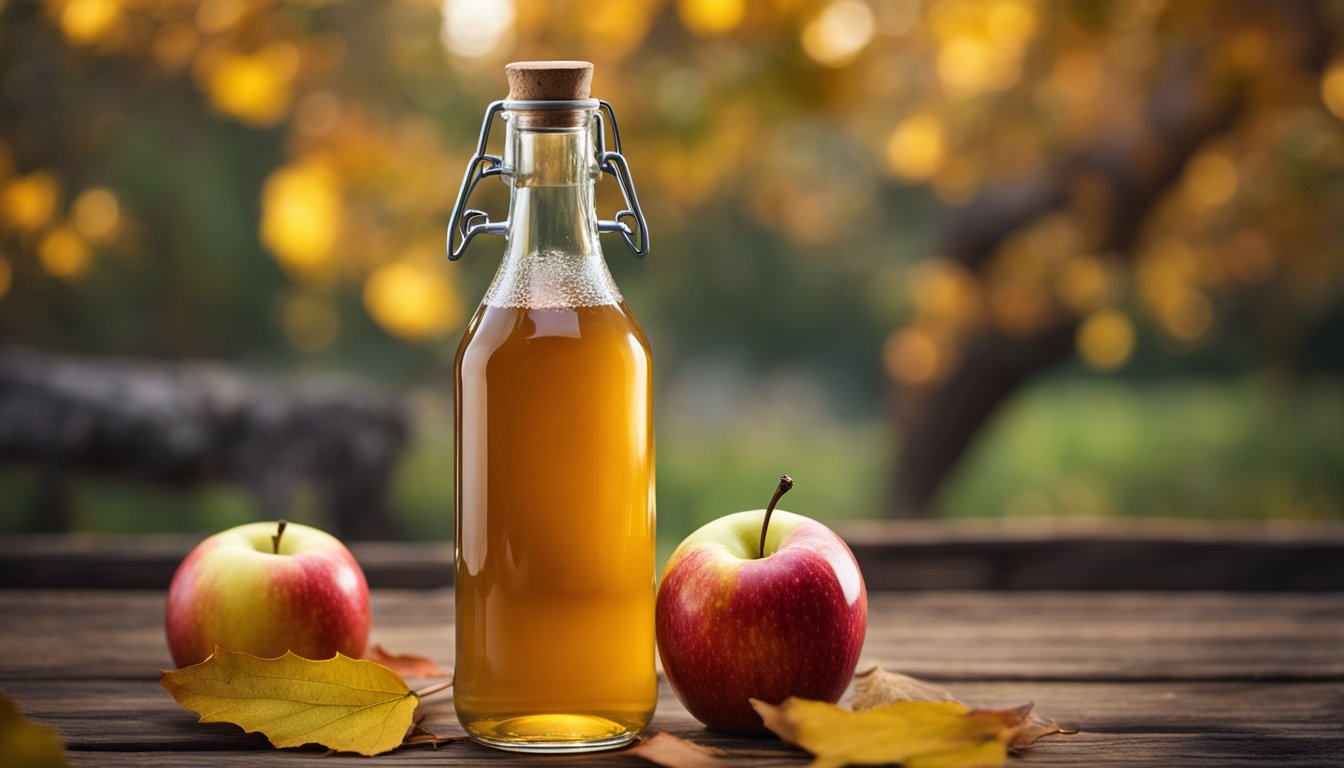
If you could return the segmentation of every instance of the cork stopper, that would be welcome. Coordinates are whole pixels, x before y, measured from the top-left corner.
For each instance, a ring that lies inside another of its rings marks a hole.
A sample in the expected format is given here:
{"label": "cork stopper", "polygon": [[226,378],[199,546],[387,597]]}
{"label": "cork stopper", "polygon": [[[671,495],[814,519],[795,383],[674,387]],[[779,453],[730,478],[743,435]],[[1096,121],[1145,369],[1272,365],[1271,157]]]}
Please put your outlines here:
{"label": "cork stopper", "polygon": [[[512,101],[569,101],[589,98],[593,68],[593,63],[582,61],[533,61],[508,63],[505,69],[510,88],[508,98]],[[584,113],[576,110],[537,110],[522,112],[520,125],[532,128],[570,128],[584,125],[586,120]]]}
{"label": "cork stopper", "polygon": [[593,63],[582,61],[528,61],[507,64],[505,68],[510,88],[508,100],[563,101],[589,98],[593,68]]}

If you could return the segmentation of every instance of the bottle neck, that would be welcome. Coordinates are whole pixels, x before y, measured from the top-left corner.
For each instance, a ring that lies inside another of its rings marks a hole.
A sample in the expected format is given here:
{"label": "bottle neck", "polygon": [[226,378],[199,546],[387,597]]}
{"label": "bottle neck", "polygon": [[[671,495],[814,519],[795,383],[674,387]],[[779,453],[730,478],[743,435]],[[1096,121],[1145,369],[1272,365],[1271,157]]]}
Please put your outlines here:
{"label": "bottle neck", "polygon": [[511,176],[512,194],[510,208],[510,250],[518,250],[523,255],[540,252],[551,252],[578,256],[600,253],[593,196],[595,170],[589,130],[585,128],[536,130],[516,127],[517,119],[509,123],[509,148],[513,151],[505,159],[506,174]]}
{"label": "bottle neck", "polygon": [[541,309],[619,303],[620,297],[602,256],[594,204],[594,184],[598,171],[589,119],[574,127],[535,127],[530,120],[532,113],[509,113],[503,171],[512,188],[504,259],[486,297],[487,304]]}

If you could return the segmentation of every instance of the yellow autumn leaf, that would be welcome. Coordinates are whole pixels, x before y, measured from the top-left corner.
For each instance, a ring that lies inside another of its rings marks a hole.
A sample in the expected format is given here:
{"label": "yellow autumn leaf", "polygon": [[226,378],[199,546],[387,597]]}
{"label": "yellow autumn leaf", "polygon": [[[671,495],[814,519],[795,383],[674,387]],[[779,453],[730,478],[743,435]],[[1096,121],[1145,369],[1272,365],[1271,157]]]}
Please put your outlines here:
{"label": "yellow autumn leaf", "polygon": [[64,768],[68,765],[60,737],[51,729],[37,725],[27,720],[11,700],[0,693],[0,754],[4,765],[10,768]]}
{"label": "yellow autumn leaf", "polygon": [[[922,680],[899,673],[891,672],[877,665],[857,675],[850,705],[854,711],[865,711],[900,701],[928,701],[964,703],[947,691]],[[1077,728],[1061,726],[1055,719],[1045,717],[1032,710],[1029,716],[1011,730],[1007,737],[1001,737],[1011,750],[1019,750],[1030,746],[1042,737],[1058,734],[1070,735],[1078,732]]]}
{"label": "yellow autumn leaf", "polygon": [[340,655],[328,660],[311,661],[287,652],[283,657],[265,659],[216,647],[214,654],[205,661],[176,671],[164,671],[161,683],[182,707],[198,712],[201,722],[226,722],[236,724],[248,732],[262,732],[275,747],[295,747],[314,742],[335,750],[374,755],[399,747],[411,723],[419,699],[396,674],[381,665]]}
{"label": "yellow autumn leaf", "polygon": [[752,704],[768,728],[785,741],[814,754],[814,768],[836,768],[847,765],[881,765],[900,763],[909,768],[986,768],[1003,766],[1007,755],[1007,740],[1030,714],[1031,705],[1009,710],[973,710],[957,702],[901,701],[861,712],[849,711],[825,702],[791,698],[777,706],[752,699]]}

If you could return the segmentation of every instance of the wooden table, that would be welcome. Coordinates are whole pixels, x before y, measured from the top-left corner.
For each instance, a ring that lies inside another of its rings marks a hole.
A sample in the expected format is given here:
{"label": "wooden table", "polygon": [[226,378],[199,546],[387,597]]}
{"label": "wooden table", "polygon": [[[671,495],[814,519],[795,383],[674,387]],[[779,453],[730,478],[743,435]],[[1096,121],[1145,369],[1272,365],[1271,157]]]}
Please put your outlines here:
{"label": "wooden table", "polygon": [[[965,591],[875,591],[870,597],[871,624],[860,668],[875,663],[940,683],[974,705],[1012,705],[1034,699],[1040,712],[1081,728],[1079,735],[1048,738],[1013,761],[1025,764],[1148,765],[1344,765],[1344,595],[1338,592]],[[198,725],[195,715],[179,708],[158,684],[159,670],[171,666],[162,635],[162,589],[42,589],[0,588],[0,687],[28,716],[61,732],[74,765],[333,765],[322,749],[274,750],[261,737],[224,724]],[[452,661],[452,589],[378,589],[373,592],[374,640],[391,650]],[[805,757],[774,740],[730,738],[706,732],[692,719],[664,686],[651,731],[666,731],[711,745],[779,756],[743,759],[743,763],[801,764]],[[457,742],[443,747],[405,749],[359,765],[540,762]],[[460,734],[447,694],[425,699],[426,726],[438,735]],[[545,758],[545,762],[643,766],[639,759],[617,752],[585,756]]]}

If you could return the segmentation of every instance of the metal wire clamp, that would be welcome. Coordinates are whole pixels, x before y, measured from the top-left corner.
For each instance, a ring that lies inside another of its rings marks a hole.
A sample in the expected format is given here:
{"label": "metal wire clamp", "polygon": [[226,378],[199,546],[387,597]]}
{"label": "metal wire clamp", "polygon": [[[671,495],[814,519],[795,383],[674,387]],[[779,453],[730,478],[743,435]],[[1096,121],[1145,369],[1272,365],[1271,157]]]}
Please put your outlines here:
{"label": "metal wire clamp", "polygon": [[[628,164],[622,153],[620,135],[614,111],[610,103],[604,100],[585,99],[569,101],[495,101],[486,110],[475,153],[469,163],[451,216],[446,239],[448,258],[453,262],[460,258],[473,238],[480,234],[503,235],[508,232],[509,220],[492,221],[487,212],[466,207],[471,195],[481,179],[504,174],[503,158],[486,152],[493,120],[502,112],[516,110],[592,110],[596,140],[595,160],[600,171],[616,178],[626,207],[616,213],[613,219],[598,221],[598,232],[619,232],[636,257],[643,258],[649,253],[649,241],[646,221],[638,200]],[[614,149],[608,150],[606,139],[606,124],[609,120]]]}

